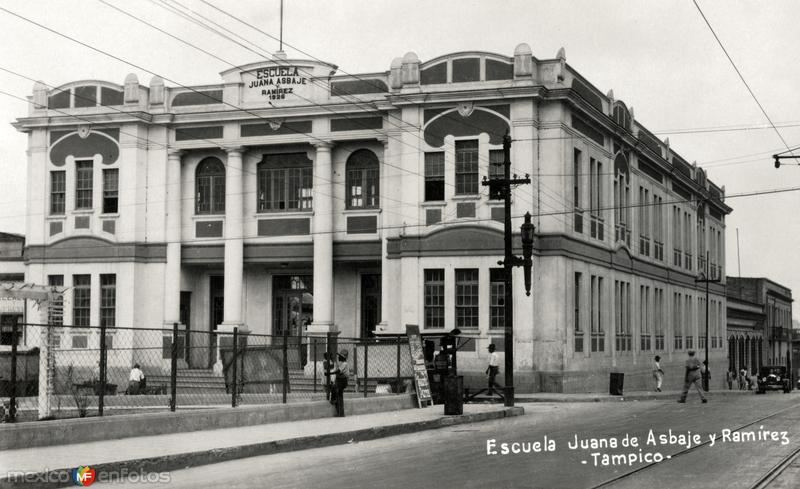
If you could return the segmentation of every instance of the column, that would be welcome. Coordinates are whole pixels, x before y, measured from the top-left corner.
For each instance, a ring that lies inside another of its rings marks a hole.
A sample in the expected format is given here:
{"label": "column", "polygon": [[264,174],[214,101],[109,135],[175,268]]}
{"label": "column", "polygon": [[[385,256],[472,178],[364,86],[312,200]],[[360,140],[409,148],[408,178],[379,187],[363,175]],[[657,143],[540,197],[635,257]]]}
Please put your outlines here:
{"label": "column", "polygon": [[[389,327],[388,317],[390,316],[390,308],[392,304],[390,294],[392,284],[390,280],[391,270],[391,265],[388,259],[388,238],[393,234],[389,232],[389,227],[392,220],[387,217],[386,212],[384,212],[381,217],[382,225],[379,234],[381,241],[381,318],[380,323],[375,328],[380,331],[388,331]],[[380,199],[381,207],[384,208],[391,206],[389,198],[390,193],[390,188],[392,181],[389,177],[389,166],[385,163],[391,161],[389,154],[390,144],[389,146],[390,137],[378,138],[383,144],[383,157],[379,165],[380,179],[379,187],[380,189]]]}
{"label": "column", "polygon": [[180,302],[181,252],[182,223],[181,214],[182,210],[181,203],[181,159],[183,152],[179,150],[169,150],[167,163],[166,182],[166,227],[165,238],[167,242],[167,260],[164,278],[164,310],[163,315],[165,326],[171,327],[173,323],[180,322],[180,314],[179,310]]}
{"label": "column", "polygon": [[242,157],[244,148],[238,147],[233,148],[225,148],[227,152],[226,176],[224,266],[224,305],[222,330],[231,330],[235,327],[243,328],[242,303],[243,275],[243,164]]}
{"label": "column", "polygon": [[308,333],[322,333],[334,330],[333,321],[333,220],[333,190],[332,181],[333,177],[331,151],[333,144],[329,142],[315,143],[316,153],[313,180],[313,204],[314,208],[313,227],[313,273],[314,315],[313,322],[308,329]]}

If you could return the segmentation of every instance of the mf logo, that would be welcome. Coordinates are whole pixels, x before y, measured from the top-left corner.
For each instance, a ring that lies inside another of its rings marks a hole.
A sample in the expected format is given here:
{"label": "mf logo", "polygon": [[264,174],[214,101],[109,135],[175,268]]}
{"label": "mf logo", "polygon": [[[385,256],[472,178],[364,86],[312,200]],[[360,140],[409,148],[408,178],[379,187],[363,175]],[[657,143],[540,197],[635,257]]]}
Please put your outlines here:
{"label": "mf logo", "polygon": [[88,466],[80,466],[72,470],[72,478],[75,485],[82,486],[86,486],[90,485],[95,481],[96,473],[95,469]]}

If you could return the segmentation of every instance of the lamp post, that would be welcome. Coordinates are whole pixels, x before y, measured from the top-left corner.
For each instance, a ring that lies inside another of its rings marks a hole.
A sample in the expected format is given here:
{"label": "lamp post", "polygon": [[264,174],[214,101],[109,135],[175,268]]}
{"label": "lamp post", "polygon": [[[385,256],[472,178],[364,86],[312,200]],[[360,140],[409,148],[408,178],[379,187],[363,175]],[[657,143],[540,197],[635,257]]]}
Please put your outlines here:
{"label": "lamp post", "polygon": [[709,278],[708,269],[709,271],[709,253],[707,249],[706,253],[705,272],[701,272],[699,277],[695,278],[695,283],[705,283],[705,306],[706,310],[705,319],[705,359],[704,363],[706,367],[702,377],[703,388],[707,393],[709,390],[709,372],[710,372],[708,356],[709,344],[709,283],[718,283],[722,280],[718,277],[713,279]]}
{"label": "lamp post", "polygon": [[504,162],[504,178],[483,179],[482,185],[489,186],[491,195],[502,195],[504,199],[504,259],[497,263],[504,266],[504,278],[505,298],[504,311],[505,379],[503,391],[504,403],[507,407],[514,406],[514,397],[513,374],[514,367],[513,356],[513,277],[512,272],[514,266],[524,266],[526,295],[530,295],[532,261],[532,251],[535,227],[531,222],[531,216],[528,211],[525,216],[525,221],[521,228],[521,234],[523,245],[523,258],[513,255],[512,244],[511,211],[511,187],[522,184],[530,184],[530,179],[528,175],[523,178],[518,178],[516,174],[511,178],[510,168],[511,166],[510,157],[511,137],[507,131],[503,139]]}

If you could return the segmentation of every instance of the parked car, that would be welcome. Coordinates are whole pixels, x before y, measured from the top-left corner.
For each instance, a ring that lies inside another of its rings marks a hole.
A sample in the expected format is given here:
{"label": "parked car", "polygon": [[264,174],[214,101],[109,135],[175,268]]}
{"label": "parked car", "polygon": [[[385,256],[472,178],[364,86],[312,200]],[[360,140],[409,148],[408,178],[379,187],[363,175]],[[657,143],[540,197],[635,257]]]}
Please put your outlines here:
{"label": "parked car", "polygon": [[757,394],[763,394],[768,390],[781,390],[785,393],[789,393],[791,388],[789,377],[786,366],[776,365],[771,366],[760,366],[759,373],[757,379]]}

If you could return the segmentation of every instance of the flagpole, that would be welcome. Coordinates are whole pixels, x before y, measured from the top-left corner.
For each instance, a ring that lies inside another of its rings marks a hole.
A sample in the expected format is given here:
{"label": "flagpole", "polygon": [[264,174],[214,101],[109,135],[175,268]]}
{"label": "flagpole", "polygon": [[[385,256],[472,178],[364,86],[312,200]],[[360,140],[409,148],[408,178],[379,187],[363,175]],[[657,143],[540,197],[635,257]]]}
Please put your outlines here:
{"label": "flagpole", "polygon": [[280,46],[278,50],[283,51],[282,45],[283,46],[282,40],[283,28],[283,0],[281,0],[280,3],[280,42],[279,40]]}

